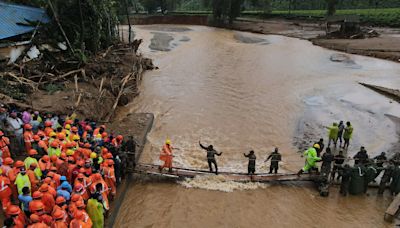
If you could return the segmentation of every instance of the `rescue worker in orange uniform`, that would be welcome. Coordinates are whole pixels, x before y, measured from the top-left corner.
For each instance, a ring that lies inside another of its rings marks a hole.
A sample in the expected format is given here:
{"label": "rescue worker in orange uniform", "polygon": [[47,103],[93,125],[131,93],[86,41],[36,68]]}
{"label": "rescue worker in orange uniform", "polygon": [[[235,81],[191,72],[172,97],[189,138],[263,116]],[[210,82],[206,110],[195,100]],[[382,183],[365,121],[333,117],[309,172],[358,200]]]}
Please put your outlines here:
{"label": "rescue worker in orange uniform", "polygon": [[37,214],[35,215],[39,216],[41,222],[43,222],[47,225],[50,226],[53,220],[51,216],[47,215],[44,211],[44,207],[43,203],[39,200],[33,200],[29,205],[30,210],[32,214]]}
{"label": "rescue worker in orange uniform", "polygon": [[1,167],[1,170],[2,168],[4,174],[9,178],[10,182],[10,186],[12,193],[13,198],[16,199],[18,198],[18,194],[16,186],[14,183],[16,178],[16,175],[14,171],[13,164],[14,161],[10,158],[5,158]]}
{"label": "rescue worker in orange uniform", "polygon": [[53,209],[52,214],[53,217],[57,217],[54,214],[59,210],[63,212],[63,217],[62,221],[66,223],[67,224],[69,224],[70,220],[67,212],[68,208],[67,202],[66,201],[64,197],[60,196],[59,195],[56,199],[56,204]]}
{"label": "rescue worker in orange uniform", "polygon": [[50,170],[51,166],[52,165],[50,161],[50,157],[48,155],[44,155],[43,157],[39,159],[38,164],[39,162],[39,167],[42,172],[45,177]]}
{"label": "rescue worker in orange uniform", "polygon": [[90,196],[88,192],[83,185],[84,184],[78,183],[75,185],[74,186],[74,190],[73,188],[72,197],[75,194],[80,195],[82,197],[85,202],[87,202],[87,200],[88,200]]}
{"label": "rescue worker in orange uniform", "polygon": [[68,212],[71,218],[72,217],[73,217],[77,209],[76,204],[79,200],[80,201],[84,202],[82,197],[80,195],[76,194],[71,197],[70,205],[69,203],[68,208]]}
{"label": "rescue worker in orange uniform", "polygon": [[99,173],[96,173],[91,176],[92,182],[90,189],[91,194],[93,195],[97,194],[102,196],[103,200],[103,202],[102,202],[105,209],[107,212],[109,209],[109,202],[108,197],[109,189],[107,185]]}
{"label": "rescue worker in orange uniform", "polygon": [[112,144],[115,148],[119,149],[122,145],[123,141],[123,137],[122,135],[118,135],[117,137],[112,140]]}
{"label": "rescue worker in orange uniform", "polygon": [[105,165],[103,168],[103,173],[104,179],[110,190],[111,196],[114,197],[115,197],[116,193],[116,182],[115,173],[113,165],[114,165],[114,161],[110,159],[108,160],[104,161]]}
{"label": "rescue worker in orange uniform", "polygon": [[32,214],[31,216],[30,214],[30,220],[32,224],[28,225],[28,228],[49,228],[49,226],[43,222],[42,223],[40,216],[36,214]]}
{"label": "rescue worker in orange uniform", "polygon": [[45,123],[45,127],[44,131],[46,135],[46,136],[50,137],[50,133],[54,131],[52,127],[52,122],[50,121],[46,121]]}
{"label": "rescue worker in orange uniform", "polygon": [[101,126],[97,128],[93,131],[93,135],[96,136],[99,134],[100,134],[104,133],[106,129],[105,125],[101,125]]}
{"label": "rescue worker in orange uniform", "polygon": [[11,157],[10,151],[9,148],[10,142],[9,138],[5,136],[3,132],[0,129],[0,156],[4,159],[10,157]]}
{"label": "rescue worker in orange uniform", "polygon": [[39,186],[38,186],[40,181],[39,177],[36,175],[35,170],[37,168],[37,164],[36,163],[32,163],[29,168],[26,172],[26,174],[29,178],[29,180],[31,184],[31,191],[33,192],[37,191]]}
{"label": "rescue worker in orange uniform", "polygon": [[34,142],[32,130],[32,125],[28,124],[26,124],[25,123],[24,128],[23,139],[24,137],[25,148],[27,152],[31,149],[32,149],[32,142]]}
{"label": "rescue worker in orange uniform", "polygon": [[90,228],[92,227],[88,224],[84,222],[84,218],[85,218],[83,213],[81,212],[83,211],[78,211],[74,216],[72,222],[71,220],[69,228]]}
{"label": "rescue worker in orange uniform", "polygon": [[54,222],[52,223],[51,228],[68,228],[68,223],[65,222],[65,216],[66,212],[62,210],[58,209],[52,214],[53,219],[54,217]]}
{"label": "rescue worker in orange uniform", "polygon": [[[39,152],[40,156],[42,156],[46,154],[47,154],[48,147],[46,143],[44,142],[46,141],[41,140],[40,136],[39,135],[35,135],[33,136],[35,143],[33,144],[33,148],[38,151],[38,154]],[[36,145],[38,146],[35,146]]]}
{"label": "rescue worker in orange uniform", "polygon": [[50,177],[53,183],[54,181],[55,185],[55,189],[56,188],[60,185],[60,181],[61,175],[58,174],[52,171],[50,171],[47,175],[47,177]]}
{"label": "rescue worker in orange uniform", "polygon": [[26,224],[26,221],[24,213],[23,214],[21,210],[18,206],[14,205],[9,205],[9,206],[6,211],[6,217],[11,218],[12,218],[15,224],[13,227],[16,228],[24,228]]}
{"label": "rescue worker in orange uniform", "polygon": [[10,187],[11,183],[9,179],[6,175],[6,173],[2,170],[4,169],[0,169],[0,198],[3,210],[4,211],[6,211],[7,207],[11,204],[11,198],[12,192]]}
{"label": "rescue worker in orange uniform", "polygon": [[54,197],[49,191],[49,187],[45,182],[39,189],[39,191],[43,194],[42,199],[42,201],[44,205],[44,209],[45,213],[49,214],[52,212],[54,205],[55,207],[55,202]]}
{"label": "rescue worker in orange uniform", "polygon": [[75,217],[77,213],[82,212],[83,214],[83,218],[84,216],[83,221],[90,227],[94,226],[93,225],[91,218],[90,218],[85,209],[85,204],[81,201],[77,201],[76,203],[76,207],[77,209],[74,214]]}
{"label": "rescue worker in orange uniform", "polygon": [[69,136],[69,141],[74,141],[74,136],[79,136],[78,132],[78,128],[74,126],[74,127],[71,128],[71,132]]}
{"label": "rescue worker in orange uniform", "polygon": [[173,148],[171,145],[171,141],[167,139],[161,151],[160,156],[160,160],[164,161],[164,164],[158,168],[161,173],[164,168],[168,168],[170,173],[171,171],[172,173],[172,168],[173,150],[172,152]]}

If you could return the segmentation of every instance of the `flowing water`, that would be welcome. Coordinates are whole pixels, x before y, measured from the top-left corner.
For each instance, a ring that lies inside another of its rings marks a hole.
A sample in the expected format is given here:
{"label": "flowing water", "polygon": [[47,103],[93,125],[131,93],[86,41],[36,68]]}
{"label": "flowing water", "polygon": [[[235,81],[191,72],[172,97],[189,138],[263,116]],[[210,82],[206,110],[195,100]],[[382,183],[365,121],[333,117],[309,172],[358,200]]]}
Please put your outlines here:
{"label": "flowing water", "polygon": [[[279,147],[283,157],[281,172],[297,172],[305,162],[298,152],[320,137],[326,138],[328,132],[324,127],[340,120],[351,121],[354,127],[354,137],[347,155],[352,156],[362,144],[373,155],[390,149],[398,140],[396,127],[386,115],[400,116],[400,105],[356,83],[358,82],[371,83],[392,88],[400,88],[400,64],[366,57],[342,54],[315,46],[307,41],[280,36],[253,34],[199,26],[186,27],[167,25],[154,26],[135,26],[135,36],[144,40],[139,51],[152,58],[160,69],[145,74],[140,96],[126,109],[133,112],[151,112],[155,114],[155,122],[141,159],[143,163],[157,163],[160,149],[165,139],[171,139],[173,146],[181,149],[175,151],[174,166],[207,169],[205,154],[198,146],[199,139],[205,144],[213,144],[216,149],[225,153],[216,159],[222,171],[247,171],[247,161],[242,154],[253,149],[257,156],[257,172],[266,172],[268,165],[262,162],[274,147]],[[358,196],[340,197],[334,187],[329,198],[320,198],[314,188],[307,185],[290,185],[282,186],[251,184],[223,183],[223,177],[210,177],[179,183],[164,183],[146,182],[133,185],[127,194],[116,223],[116,227],[344,227],[390,227],[394,225],[383,222],[383,212],[392,199],[388,196],[376,197],[376,190],[370,190],[370,196]]]}

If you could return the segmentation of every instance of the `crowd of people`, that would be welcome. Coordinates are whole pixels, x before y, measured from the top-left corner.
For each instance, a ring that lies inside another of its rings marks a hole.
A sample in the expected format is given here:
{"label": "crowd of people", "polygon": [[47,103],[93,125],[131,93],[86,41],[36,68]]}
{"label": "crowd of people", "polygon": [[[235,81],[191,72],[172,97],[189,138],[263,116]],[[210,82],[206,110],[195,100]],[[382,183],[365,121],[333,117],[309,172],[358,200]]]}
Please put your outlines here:
{"label": "crowd of people", "polygon": [[42,113],[28,109],[20,110],[15,107],[0,106],[0,200],[5,216],[4,227],[52,227],[56,228],[67,227],[103,227],[105,218],[110,208],[110,203],[116,195],[118,185],[123,177],[127,168],[134,168],[136,143],[131,135],[127,141],[122,135],[114,135],[103,125],[99,125],[94,121],[88,119],[82,120],[77,119],[75,114],[68,116],[49,113]]}

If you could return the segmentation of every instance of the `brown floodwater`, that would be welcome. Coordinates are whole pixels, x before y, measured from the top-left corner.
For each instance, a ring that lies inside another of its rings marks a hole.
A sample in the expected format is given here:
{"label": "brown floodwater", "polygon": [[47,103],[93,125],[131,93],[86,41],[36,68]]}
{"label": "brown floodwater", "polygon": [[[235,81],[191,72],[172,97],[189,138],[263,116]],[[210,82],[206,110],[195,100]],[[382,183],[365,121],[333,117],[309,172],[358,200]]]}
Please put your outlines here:
{"label": "brown floodwater", "polygon": [[[314,46],[310,42],[281,36],[253,34],[199,26],[184,27],[168,25],[156,26],[135,26],[135,38],[143,38],[144,42],[139,51],[154,59],[160,70],[145,73],[140,95],[126,110],[133,112],[151,112],[155,114],[155,121],[140,162],[158,164],[159,151],[165,139],[172,139],[172,145],[181,149],[175,151],[174,166],[207,169],[205,154],[198,146],[199,139],[205,144],[213,144],[217,150],[225,152],[217,161],[222,171],[246,171],[247,163],[242,154],[252,149],[257,153],[257,172],[266,172],[268,165],[262,162],[274,147],[279,147],[283,155],[281,172],[294,172],[300,169],[305,162],[298,152],[311,142],[327,136],[326,126],[337,120],[351,121],[355,128],[353,141],[347,155],[352,156],[361,145],[365,146],[371,155],[390,150],[392,144],[397,142],[396,128],[387,115],[400,116],[400,105],[357,84],[358,81],[396,88],[400,87],[400,64],[366,57],[344,54]],[[280,186],[257,184],[224,183],[223,177],[210,177],[176,183],[164,183],[149,181],[132,185],[127,194],[116,222],[117,227],[393,227],[383,221],[383,213],[391,200],[390,196],[378,197],[372,188],[369,196],[357,196],[340,197],[335,186],[328,198],[321,198],[312,186],[304,185],[286,185]]]}

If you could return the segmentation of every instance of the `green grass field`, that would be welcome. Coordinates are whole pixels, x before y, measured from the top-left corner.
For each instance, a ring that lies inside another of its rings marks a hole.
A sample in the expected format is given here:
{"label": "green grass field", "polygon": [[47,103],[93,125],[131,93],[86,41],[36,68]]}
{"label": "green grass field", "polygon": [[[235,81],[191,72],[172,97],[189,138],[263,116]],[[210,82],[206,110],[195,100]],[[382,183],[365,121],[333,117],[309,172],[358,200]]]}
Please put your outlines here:
{"label": "green grass field", "polygon": [[[337,10],[336,13],[338,15],[345,15],[354,14],[359,15],[362,23],[365,23],[378,26],[383,26],[400,27],[400,8],[388,8],[384,9],[367,9]],[[326,12],[325,10],[298,10],[296,11],[292,11],[290,15],[297,16],[325,17]],[[283,16],[288,15],[289,11],[273,11],[271,15],[277,15],[277,16],[281,15]]]}

